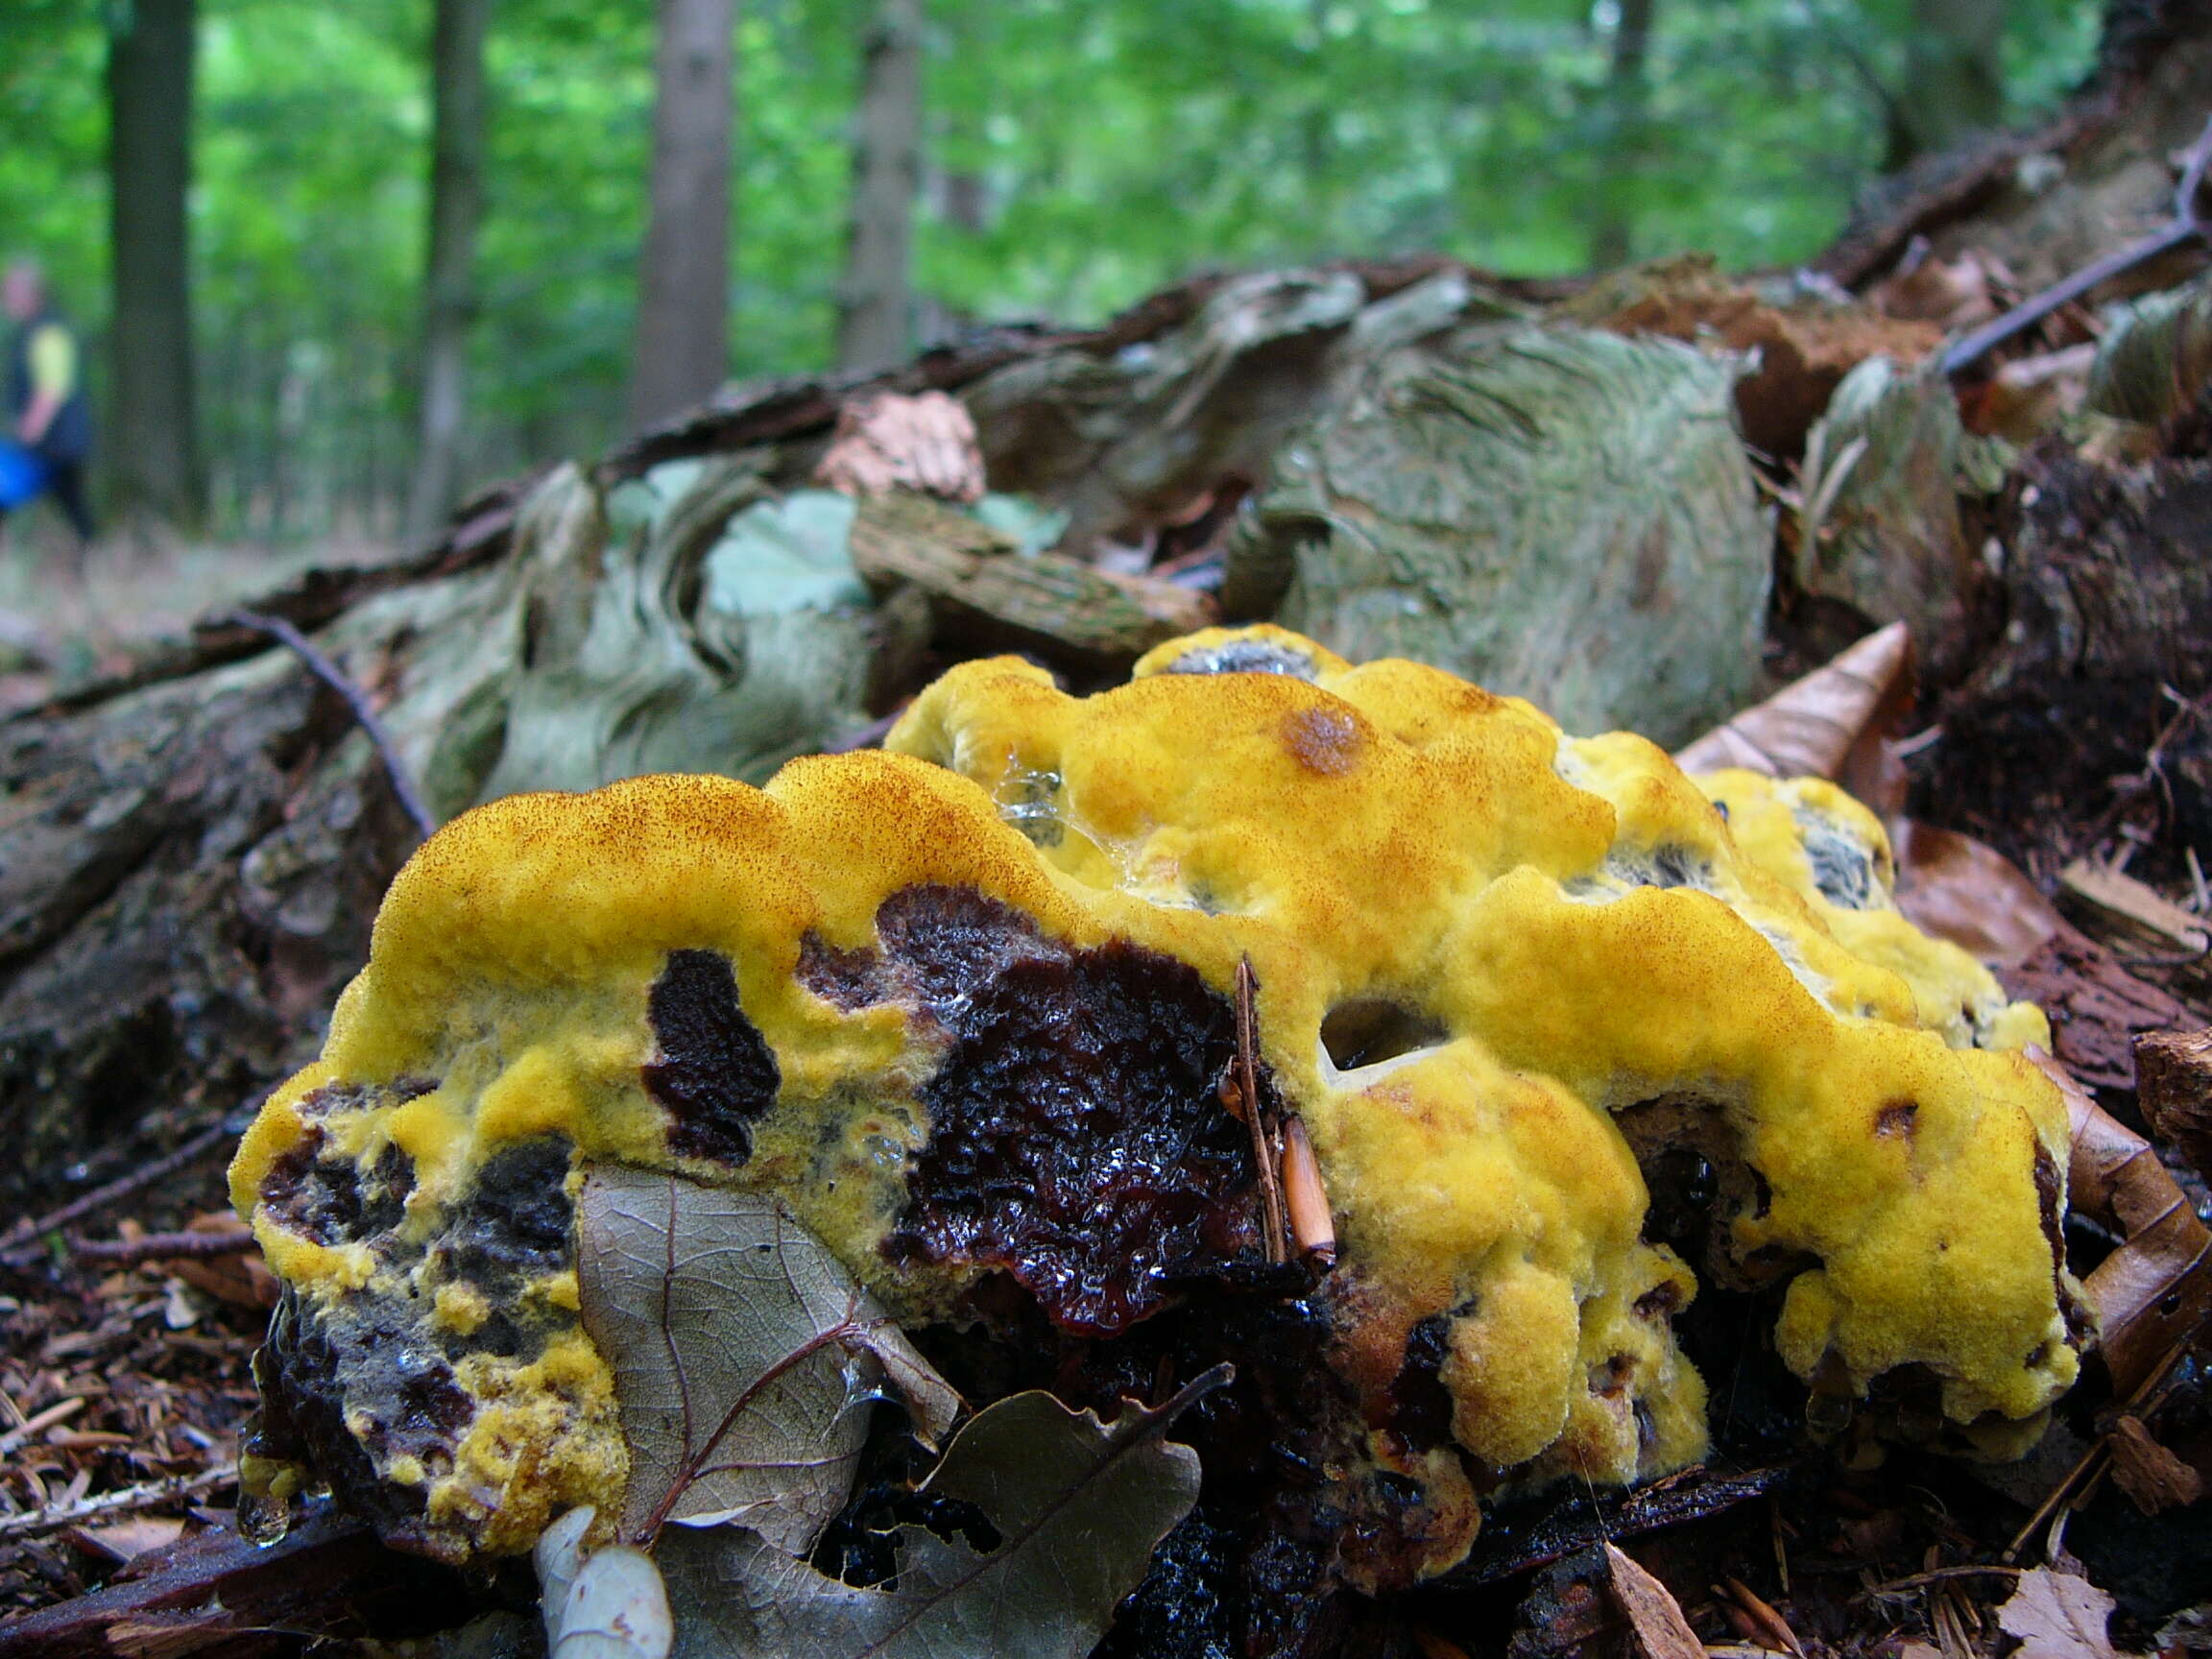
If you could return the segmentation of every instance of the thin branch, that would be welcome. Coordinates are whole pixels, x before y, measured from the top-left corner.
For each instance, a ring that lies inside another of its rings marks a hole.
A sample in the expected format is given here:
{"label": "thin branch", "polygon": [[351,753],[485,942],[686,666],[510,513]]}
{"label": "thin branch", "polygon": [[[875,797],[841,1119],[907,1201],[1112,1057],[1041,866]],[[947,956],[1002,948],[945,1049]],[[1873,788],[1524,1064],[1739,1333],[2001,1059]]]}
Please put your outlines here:
{"label": "thin branch", "polygon": [[1265,1121],[1257,1077],[1256,981],[1248,954],[1239,959],[1236,980],[1237,1048],[1233,1075],[1238,1103],[1250,1134],[1262,1204],[1267,1262],[1274,1265],[1288,1261],[1288,1238],[1279,1173],[1280,1149]]}
{"label": "thin branch", "polygon": [[171,1152],[42,1215],[20,1221],[0,1238],[0,1256],[12,1261],[19,1246],[97,1213],[182,1169],[233,1138],[238,1132],[227,1118],[186,1140]]}
{"label": "thin branch", "polygon": [[2212,119],[2188,155],[2176,195],[2174,220],[2161,229],[2048,287],[1946,349],[1940,363],[1944,374],[1955,374],[1995,348],[2104,282],[2204,234],[2206,228],[2196,213],[2196,198],[2212,156]]}
{"label": "thin branch", "polygon": [[226,1462],[190,1476],[138,1485],[64,1503],[53,1504],[16,1514],[0,1515],[0,1536],[50,1530],[92,1518],[151,1507],[227,1483],[236,1479],[235,1464]]}
{"label": "thin branch", "polygon": [[255,1240],[252,1230],[243,1227],[222,1231],[181,1231],[106,1240],[74,1238],[69,1241],[71,1253],[78,1261],[128,1266],[155,1260],[211,1259],[242,1254],[254,1248]]}
{"label": "thin branch", "polygon": [[217,620],[260,632],[286,646],[321,680],[344,700],[377,752],[403,810],[425,841],[436,832],[438,826],[416,790],[390,735],[368,700],[366,693],[290,622],[281,617],[241,609],[227,613]]}

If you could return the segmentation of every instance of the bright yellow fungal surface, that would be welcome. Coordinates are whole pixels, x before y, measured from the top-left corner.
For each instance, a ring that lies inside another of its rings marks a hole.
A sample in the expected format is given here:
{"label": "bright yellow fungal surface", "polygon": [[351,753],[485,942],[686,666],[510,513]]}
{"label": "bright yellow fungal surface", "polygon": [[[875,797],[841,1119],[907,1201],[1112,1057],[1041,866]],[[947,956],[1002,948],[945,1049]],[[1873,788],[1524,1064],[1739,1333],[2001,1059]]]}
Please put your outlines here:
{"label": "bright yellow fungal surface", "polygon": [[[1745,1284],[1791,1276],[1776,1339],[1787,1364],[1825,1392],[1858,1394],[1897,1367],[1924,1368],[1954,1424],[2032,1423],[2076,1374],[2052,1234],[2063,1198],[2067,1112],[2052,1085],[2015,1050],[2046,1030],[1961,952],[1917,934],[1888,902],[1889,855],[1878,824],[1833,786],[1724,774],[1695,781],[1637,736],[1567,737],[1538,709],[1406,661],[1351,665],[1291,634],[1214,630],[1152,652],[1126,686],[1080,699],[1011,658],[963,664],[921,695],[881,752],[792,761],[762,790],[709,777],[644,777],[582,796],[517,796],[458,819],[409,862],[378,916],[372,962],[341,1000],[323,1059],[268,1105],[232,1166],[233,1196],[305,1307],[413,1289],[456,1334],[491,1318],[482,1295],[439,1285],[445,1226],[496,1149],[565,1136],[582,1160],[622,1160],[774,1190],[902,1318],[944,1314],[975,1273],[884,1253],[932,1123],[925,1091],[945,1034],[896,999],[844,1006],[803,970],[803,955],[874,950],[884,902],[917,887],[969,889],[1022,913],[1053,947],[1083,952],[1121,940],[1178,960],[1225,996],[1244,956],[1257,972],[1261,1058],[1310,1133],[1336,1221],[1345,1372],[1378,1399],[1418,1321],[1440,1319],[1453,1440],[1499,1479],[1634,1480],[1686,1464],[1705,1449],[1704,1389],[1669,1323],[1706,1269],[1647,1235],[1650,1197],[1638,1160],[1691,1125],[1707,1154],[1753,1171],[1714,1249]],[[610,1503],[625,1475],[607,1372],[574,1324],[575,1281],[562,1262],[538,1273],[530,1305],[569,1322],[535,1358],[467,1356],[455,1368],[472,1411],[451,1468],[423,1470],[433,1542],[516,1550],[569,1503]],[[647,998],[674,950],[721,955],[781,1079],[740,1168],[671,1145],[671,1116],[641,1080],[657,1054]],[[318,1237],[297,1190],[307,1158],[368,1171],[381,1156],[408,1175],[397,1255]],[[1424,1572],[1465,1553],[1475,1505],[1455,1456],[1375,1441],[1374,1455],[1424,1482],[1435,1521]]]}

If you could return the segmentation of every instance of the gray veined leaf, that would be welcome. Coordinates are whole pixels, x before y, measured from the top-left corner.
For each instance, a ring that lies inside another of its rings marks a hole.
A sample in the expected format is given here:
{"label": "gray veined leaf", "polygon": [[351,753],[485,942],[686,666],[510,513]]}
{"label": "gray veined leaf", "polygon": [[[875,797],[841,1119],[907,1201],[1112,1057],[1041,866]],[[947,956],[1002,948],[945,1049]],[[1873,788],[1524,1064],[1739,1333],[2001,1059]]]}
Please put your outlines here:
{"label": "gray veined leaf", "polygon": [[1117,1603],[1142,1581],[1158,1541],[1190,1510],[1199,1489],[1199,1459],[1190,1448],[1165,1441],[1165,1430],[1186,1407],[1233,1375],[1225,1364],[1199,1378],[1156,1410],[1129,1404],[1111,1425],[1033,1390],[987,1407],[955,1436],[923,1491],[978,1505],[1001,1536],[998,1547],[983,1554],[920,1527],[902,1527],[895,1588],[858,1588],[829,1578],[754,1531],[733,1527],[663,1534],[659,1556],[678,1616],[676,1659],[1079,1659],[1104,1635]]}
{"label": "gray veined leaf", "polygon": [[707,1187],[668,1173],[600,1165],[589,1170],[578,1209],[580,1291],[585,1327],[613,1370],[632,1470],[617,1530],[623,1539],[649,1545],[664,1521],[695,1526],[738,1522],[793,1553],[804,1551],[848,1497],[878,1386],[886,1376],[897,1384],[923,1436],[934,1444],[958,1410],[959,1399],[822,1244],[771,1197]]}

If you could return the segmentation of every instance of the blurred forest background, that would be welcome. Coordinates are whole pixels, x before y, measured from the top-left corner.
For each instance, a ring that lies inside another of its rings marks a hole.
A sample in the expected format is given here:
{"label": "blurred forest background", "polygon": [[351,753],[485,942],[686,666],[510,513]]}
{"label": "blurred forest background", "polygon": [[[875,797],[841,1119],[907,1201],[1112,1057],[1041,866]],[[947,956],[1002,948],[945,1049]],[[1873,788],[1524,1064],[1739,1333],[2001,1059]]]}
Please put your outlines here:
{"label": "blurred forest background", "polygon": [[1696,248],[1736,268],[1791,265],[1836,234],[1856,196],[1918,156],[2054,104],[2090,66],[2100,15],[2094,0],[5,0],[0,24],[0,252],[36,256],[92,344],[103,505],[231,541],[390,542],[430,527],[470,485],[553,456],[591,453],[732,379],[878,365],[979,324],[1030,316],[1084,324],[1195,270],[1434,250],[1514,275],[1563,274]]}

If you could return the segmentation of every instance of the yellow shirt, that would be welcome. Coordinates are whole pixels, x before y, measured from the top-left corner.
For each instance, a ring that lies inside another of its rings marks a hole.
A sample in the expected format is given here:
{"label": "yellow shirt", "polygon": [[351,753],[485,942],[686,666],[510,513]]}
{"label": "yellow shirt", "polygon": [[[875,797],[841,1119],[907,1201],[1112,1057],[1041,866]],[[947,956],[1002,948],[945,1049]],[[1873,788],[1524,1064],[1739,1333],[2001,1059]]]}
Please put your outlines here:
{"label": "yellow shirt", "polygon": [[57,403],[66,400],[75,390],[77,375],[77,347],[69,330],[58,322],[38,325],[29,341],[28,357],[34,396],[52,398]]}

